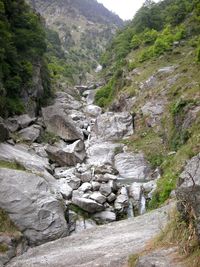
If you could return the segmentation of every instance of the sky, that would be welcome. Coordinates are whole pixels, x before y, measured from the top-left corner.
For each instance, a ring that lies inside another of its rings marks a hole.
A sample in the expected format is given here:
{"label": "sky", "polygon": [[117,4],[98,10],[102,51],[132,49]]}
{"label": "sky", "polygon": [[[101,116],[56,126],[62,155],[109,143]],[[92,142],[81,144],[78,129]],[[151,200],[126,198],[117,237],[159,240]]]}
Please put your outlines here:
{"label": "sky", "polygon": [[[132,19],[137,10],[140,8],[145,1],[146,0],[97,0],[98,2],[103,4],[106,8],[112,11],[118,15],[124,20]],[[157,2],[159,1],[154,1]]]}

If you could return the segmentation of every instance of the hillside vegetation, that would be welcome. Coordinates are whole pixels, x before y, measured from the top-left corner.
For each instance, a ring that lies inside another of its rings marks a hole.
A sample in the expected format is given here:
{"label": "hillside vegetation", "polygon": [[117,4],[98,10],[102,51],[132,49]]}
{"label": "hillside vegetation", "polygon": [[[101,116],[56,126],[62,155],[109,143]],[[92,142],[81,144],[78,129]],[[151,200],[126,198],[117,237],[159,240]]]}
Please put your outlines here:
{"label": "hillside vegetation", "polygon": [[72,85],[84,82],[89,79],[91,80],[90,74],[93,74],[99,63],[100,56],[108,43],[112,38],[118,28],[123,26],[123,21],[116,15],[109,11],[101,4],[93,0],[61,0],[57,1],[51,0],[46,1],[42,0],[35,0],[33,1],[29,1],[36,10],[45,18],[47,27],[48,49],[48,56],[49,66],[53,79]]}
{"label": "hillside vegetation", "polygon": [[96,93],[96,103],[105,109],[120,111],[125,110],[125,102],[132,102],[131,111],[135,120],[135,134],[130,139],[125,141],[130,150],[144,152],[147,158],[155,169],[160,168],[161,178],[158,182],[158,187],[154,194],[153,198],[148,204],[149,208],[156,208],[169,198],[172,190],[176,187],[177,180],[182,170],[186,160],[197,154],[200,149],[200,79],[199,75],[200,67],[200,41],[199,37],[200,27],[200,5],[198,0],[165,0],[156,4],[151,1],[146,1],[142,8],[138,11],[131,23],[115,37],[102,57],[103,73],[106,77],[108,83]]}
{"label": "hillside vegetation", "polygon": [[[30,104],[29,100],[36,101],[38,106],[42,98],[49,96],[50,86],[48,79],[48,73],[44,58],[44,54],[46,50],[46,45],[44,29],[43,28],[40,17],[30,10],[23,0],[17,1],[1,0],[0,3],[0,79],[0,92],[1,96],[0,101],[0,112],[1,116],[5,116],[23,113],[25,110],[25,106]],[[37,92],[36,84],[34,82],[34,76],[36,69],[39,69],[38,77],[39,75],[42,81],[41,85],[42,89],[40,93]]]}

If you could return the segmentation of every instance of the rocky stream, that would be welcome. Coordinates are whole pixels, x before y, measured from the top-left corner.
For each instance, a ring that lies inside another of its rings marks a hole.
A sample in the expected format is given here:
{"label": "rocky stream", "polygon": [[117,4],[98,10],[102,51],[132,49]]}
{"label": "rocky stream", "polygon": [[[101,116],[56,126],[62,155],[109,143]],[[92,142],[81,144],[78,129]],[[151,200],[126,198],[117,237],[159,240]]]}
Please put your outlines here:
{"label": "rocky stream", "polygon": [[[78,86],[75,91],[57,92],[53,105],[42,109],[41,116],[36,118],[30,118],[27,114],[8,119],[1,122],[0,161],[13,163],[20,167],[19,170],[3,168],[0,169],[0,205],[7,212],[22,234],[17,240],[6,236],[1,238],[9,247],[8,252],[1,257],[1,263],[11,267],[54,266],[58,267],[99,266],[122,266],[126,261],[129,254],[141,250],[144,246],[146,241],[150,240],[167,222],[167,207],[138,217],[145,212],[145,203],[149,200],[156,187],[156,182],[159,177],[159,172],[152,169],[142,153],[130,153],[122,141],[134,133],[133,116],[128,112],[105,112],[93,103],[96,89],[91,86]],[[11,260],[15,255],[25,254]],[[48,144],[44,142],[44,137],[48,138]]]}

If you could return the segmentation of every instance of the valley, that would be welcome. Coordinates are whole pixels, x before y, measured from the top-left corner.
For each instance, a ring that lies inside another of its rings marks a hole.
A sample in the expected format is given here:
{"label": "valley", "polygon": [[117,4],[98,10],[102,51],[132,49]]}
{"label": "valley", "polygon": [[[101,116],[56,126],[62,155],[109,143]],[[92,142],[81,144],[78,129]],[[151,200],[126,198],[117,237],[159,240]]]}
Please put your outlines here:
{"label": "valley", "polygon": [[[198,267],[200,260],[199,247],[200,233],[199,229],[200,177],[200,72],[199,7],[198,1],[163,0],[157,4],[148,0],[136,14],[132,21],[125,25],[118,16],[110,12],[94,0],[90,0],[28,1],[32,8],[26,5],[24,1],[10,5],[7,0],[0,0],[1,18],[4,31],[4,43],[0,44],[4,56],[0,59],[3,67],[0,71],[0,89],[2,93],[0,103],[0,267],[64,266],[75,267],[105,266],[114,267],[146,267],[150,266],[179,267]],[[13,20],[9,12],[19,15]],[[24,40],[18,43],[18,38],[24,34]],[[31,43],[31,37],[38,41]]]}

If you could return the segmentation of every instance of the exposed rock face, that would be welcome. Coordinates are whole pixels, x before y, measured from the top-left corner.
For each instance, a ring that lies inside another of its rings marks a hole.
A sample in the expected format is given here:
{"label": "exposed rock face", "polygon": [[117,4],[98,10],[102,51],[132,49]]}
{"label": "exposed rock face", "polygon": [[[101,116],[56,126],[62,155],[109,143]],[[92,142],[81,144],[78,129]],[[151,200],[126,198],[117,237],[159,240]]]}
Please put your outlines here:
{"label": "exposed rock face", "polygon": [[46,149],[46,150],[51,160],[57,163],[61,166],[74,166],[78,163],[81,163],[84,159],[86,156],[84,143],[80,140],[77,140],[77,141],[70,145],[67,145],[62,148],[54,146],[50,146],[50,144]]}
{"label": "exposed rock face", "polygon": [[115,113],[111,112],[107,112],[97,117],[94,127],[92,135],[93,138],[96,138],[108,141],[110,140],[113,141],[121,139],[130,135],[133,134],[133,119],[131,115],[127,112]]}
{"label": "exposed rock face", "polygon": [[46,244],[42,246],[31,249],[23,255],[14,259],[8,265],[8,267],[22,267],[35,266],[46,267],[48,262],[48,267],[62,266],[73,267],[92,267],[96,266],[109,267],[122,267],[127,261],[127,257],[131,254],[137,253],[143,250],[147,242],[160,232],[161,227],[163,228],[168,221],[168,211],[172,207],[168,206],[148,213],[144,215],[134,218],[134,220],[125,220],[107,225],[87,230],[82,232],[77,235],[73,235],[69,237]]}
{"label": "exposed rock face", "polygon": [[61,202],[57,200],[51,191],[46,181],[42,178],[33,174],[21,171],[6,169],[0,169],[0,207],[4,209],[9,215],[12,220],[24,234],[24,235],[28,240],[30,246],[37,245],[68,235],[67,225],[64,216],[64,210]]}
{"label": "exposed rock face", "polygon": [[141,153],[136,154],[132,153],[121,153],[115,156],[115,168],[118,170],[119,174],[120,177],[125,178],[139,180],[143,180],[148,179],[148,178],[150,174],[150,167],[146,160],[145,159],[143,154]]}
{"label": "exposed rock face", "polygon": [[180,183],[182,183],[178,189],[176,190],[176,194],[178,201],[177,207],[179,212],[181,213],[183,219],[187,221],[191,219],[191,215],[192,216],[194,221],[195,221],[195,225],[199,239],[200,241],[200,154],[198,154],[198,155],[194,157],[189,161],[180,177]]}
{"label": "exposed rock face", "polygon": [[83,139],[83,134],[80,130],[76,128],[74,123],[72,119],[70,119],[58,105],[54,105],[42,109],[43,119],[44,117],[44,122],[49,132],[53,132],[56,135],[67,141],[72,141],[80,139]]}

